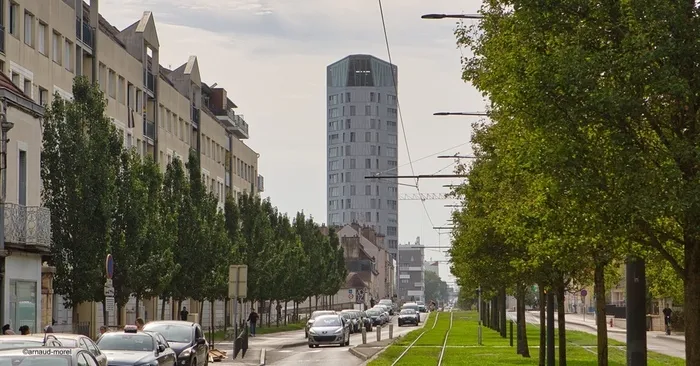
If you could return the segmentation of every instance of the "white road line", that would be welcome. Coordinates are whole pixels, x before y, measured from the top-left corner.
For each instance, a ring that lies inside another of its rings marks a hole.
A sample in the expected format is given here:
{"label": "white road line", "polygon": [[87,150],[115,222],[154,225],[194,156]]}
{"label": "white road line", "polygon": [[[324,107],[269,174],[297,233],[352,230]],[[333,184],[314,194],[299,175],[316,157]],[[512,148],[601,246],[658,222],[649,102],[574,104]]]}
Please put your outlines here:
{"label": "white road line", "polygon": [[[422,330],[424,331],[403,351],[391,365],[391,366],[395,366],[401,359],[411,348],[421,337],[425,334],[426,330]],[[435,325],[437,324],[437,320],[439,316],[440,312],[436,312],[436,315],[434,323],[432,328],[430,329],[434,329]]]}
{"label": "white road line", "polygon": [[444,341],[439,358],[438,362],[438,366],[441,366],[447,342],[449,335],[450,332],[453,325],[453,317],[454,313],[450,309],[450,325],[446,333]]}

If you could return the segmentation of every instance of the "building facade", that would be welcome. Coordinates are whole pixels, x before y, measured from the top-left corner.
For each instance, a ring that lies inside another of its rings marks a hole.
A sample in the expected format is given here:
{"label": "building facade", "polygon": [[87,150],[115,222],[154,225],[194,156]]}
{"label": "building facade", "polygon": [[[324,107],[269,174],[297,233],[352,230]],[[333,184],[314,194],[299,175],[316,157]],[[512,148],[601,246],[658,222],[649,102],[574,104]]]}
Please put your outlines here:
{"label": "building facade", "polygon": [[33,333],[39,331],[42,325],[42,258],[50,253],[51,236],[50,219],[50,211],[41,206],[40,183],[41,124],[44,108],[30,98],[3,73],[0,77],[0,125],[3,131],[2,154],[3,194],[1,206],[2,228],[0,246],[0,323],[10,325],[16,332],[20,326],[27,325]]}
{"label": "building facade", "polygon": [[372,179],[364,178],[373,175],[396,175],[398,163],[397,101],[396,86],[398,71],[396,66],[369,55],[351,55],[328,66],[327,73],[327,197],[328,225],[336,226],[353,223],[371,227],[378,233],[385,235],[387,249],[395,260],[398,243],[398,183],[396,178]]}
{"label": "building facade", "polygon": [[398,288],[398,295],[400,300],[405,302],[418,301],[425,301],[424,266],[424,246],[417,241],[414,245],[410,243],[398,246],[398,275],[399,279]]}
{"label": "building facade", "polygon": [[[84,76],[101,87],[107,101],[106,112],[122,135],[125,146],[135,149],[142,156],[151,156],[164,169],[172,159],[178,158],[186,163],[191,148],[199,153],[204,184],[219,198],[219,207],[223,208],[226,194],[256,193],[262,191],[264,180],[258,171],[258,154],[244,143],[249,137],[249,127],[243,116],[236,112],[237,107],[228,97],[225,89],[205,84],[200,78],[199,61],[196,56],[183,55],[183,64],[171,70],[160,65],[159,58],[160,45],[154,15],[149,11],[129,26],[120,31],[99,14],[99,0],[91,0],[89,5],[81,0],[0,0],[0,70],[31,100],[42,107],[50,104],[55,94],[69,100],[75,76]],[[56,296],[53,309],[54,328],[70,327],[75,323],[89,324],[91,334],[96,334],[96,324],[103,324],[101,304],[83,304],[77,309],[80,319],[72,319],[72,310],[58,306],[64,302]],[[42,138],[38,128],[31,137],[11,137],[26,143],[27,175],[36,177],[29,180],[26,205],[40,206],[39,154]],[[141,313],[152,319],[160,312],[160,301],[143,300]],[[123,319],[133,322],[135,301],[127,305]],[[41,282],[41,262],[35,269]],[[8,195],[15,189],[12,183],[8,183]],[[173,311],[174,304],[168,304],[167,315]],[[116,314],[112,314],[111,324],[115,324]],[[13,151],[7,158],[16,159]]]}

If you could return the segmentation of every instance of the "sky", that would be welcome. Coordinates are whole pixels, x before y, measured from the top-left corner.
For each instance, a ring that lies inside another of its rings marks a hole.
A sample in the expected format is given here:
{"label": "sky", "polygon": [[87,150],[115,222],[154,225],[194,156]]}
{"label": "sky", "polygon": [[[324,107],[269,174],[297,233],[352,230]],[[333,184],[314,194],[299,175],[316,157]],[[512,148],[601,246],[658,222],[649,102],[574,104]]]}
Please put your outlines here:
{"label": "sky", "polygon": [[[203,82],[225,88],[250,127],[250,139],[244,142],[260,154],[259,173],[265,177],[265,193],[280,210],[292,215],[302,210],[320,223],[326,223],[326,66],[350,54],[370,54],[388,61],[378,0],[333,1],[322,0],[100,0],[100,12],[113,25],[121,30],[141,18],[144,11],[151,11],[155,18],[160,44],[160,63],[172,69],[186,62],[191,54],[197,56]],[[471,124],[479,121],[473,117],[438,117],[431,115],[438,111],[485,111],[486,100],[473,86],[461,80],[461,57],[468,52],[457,48],[453,32],[456,26],[456,19],[422,20],[420,16],[427,13],[476,13],[481,5],[479,0],[383,0],[383,6],[392,60],[398,67],[399,100],[407,143],[399,136],[399,175],[453,174],[453,159],[438,159],[436,155],[470,154]],[[449,230],[438,231],[432,228],[449,226],[451,200],[400,200],[399,205],[399,243],[414,242],[419,236],[422,244],[449,247]],[[417,183],[421,193],[448,193],[446,185],[459,183],[459,179],[425,179]],[[444,250],[426,249],[425,259],[445,261]],[[454,279],[449,274],[449,263],[441,262],[439,275],[450,284]],[[417,194],[416,187],[400,185],[399,194]],[[400,183],[415,185],[415,180],[401,180]]]}

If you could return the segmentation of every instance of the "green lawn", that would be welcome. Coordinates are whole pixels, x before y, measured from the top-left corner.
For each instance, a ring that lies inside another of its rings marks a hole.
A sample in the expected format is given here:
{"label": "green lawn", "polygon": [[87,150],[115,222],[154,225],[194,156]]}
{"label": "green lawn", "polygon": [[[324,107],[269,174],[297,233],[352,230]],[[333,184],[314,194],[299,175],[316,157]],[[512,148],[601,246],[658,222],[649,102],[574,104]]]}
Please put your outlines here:
{"label": "green lawn", "polygon": [[[256,335],[261,335],[273,333],[283,332],[290,331],[303,330],[305,326],[305,323],[290,323],[287,325],[280,325],[278,328],[274,323],[267,327],[262,327],[258,326],[256,330]],[[219,330],[214,333],[214,341],[229,341],[232,339],[227,339],[223,330]],[[228,334],[231,334],[233,328],[229,328],[227,331]],[[210,337],[209,332],[205,332],[206,337],[209,339]]]}
{"label": "green lawn", "polygon": [[[526,359],[516,354],[515,347],[510,347],[508,339],[501,338],[498,333],[483,326],[483,346],[477,346],[477,331],[478,325],[476,312],[453,312],[453,326],[449,335],[442,365],[477,365],[482,366],[499,365],[538,365],[539,328],[532,325],[528,327],[528,336],[531,358]],[[437,364],[446,331],[449,327],[450,313],[440,313],[436,327],[432,329],[434,312],[432,313],[422,329],[418,329],[404,336],[386,350],[375,360],[369,366],[389,366],[424,330],[425,333],[396,365],[433,365]],[[567,331],[567,364],[574,366],[591,366],[597,364],[596,345],[596,336],[585,332]],[[626,357],[624,343],[609,339],[609,355],[610,365],[626,366]],[[650,352],[648,353],[648,366],[685,366],[684,360]]]}

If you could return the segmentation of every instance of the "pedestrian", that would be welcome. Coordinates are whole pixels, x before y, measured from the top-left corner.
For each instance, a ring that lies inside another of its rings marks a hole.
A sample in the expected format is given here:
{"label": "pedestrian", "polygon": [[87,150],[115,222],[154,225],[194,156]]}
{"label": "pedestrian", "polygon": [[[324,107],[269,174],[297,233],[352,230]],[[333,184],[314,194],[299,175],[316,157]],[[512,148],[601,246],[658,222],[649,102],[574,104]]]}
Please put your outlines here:
{"label": "pedestrian", "polygon": [[103,325],[101,326],[100,327],[100,335],[102,335],[108,332],[108,330],[107,326]]}
{"label": "pedestrian", "polygon": [[188,312],[186,307],[183,306],[183,307],[180,313],[180,318],[182,321],[186,321],[188,320],[188,316],[189,312]]}
{"label": "pedestrian", "polygon": [[144,320],[143,319],[139,317],[138,319],[137,317],[135,324],[137,328],[137,331],[143,331],[143,327],[145,324]]}
{"label": "pedestrian", "polygon": [[[12,331],[10,324],[4,324],[2,328],[2,334],[5,335],[10,335],[15,333]],[[8,333],[8,332],[12,332],[13,333]]]}
{"label": "pedestrian", "polygon": [[671,318],[673,310],[666,306],[663,310],[664,317],[667,335],[671,335]]}
{"label": "pedestrian", "polygon": [[51,325],[47,325],[44,330],[45,333],[54,333],[54,331]]}
{"label": "pedestrian", "polygon": [[256,310],[252,309],[247,320],[250,324],[250,333],[252,337],[255,337],[256,331],[256,324],[259,317],[259,315],[254,311]]}
{"label": "pedestrian", "polygon": [[375,305],[375,301],[372,297],[370,300],[370,306],[372,309]]}
{"label": "pedestrian", "polygon": [[21,335],[30,335],[30,330],[29,326],[25,325],[21,326],[20,326],[19,330]]}

